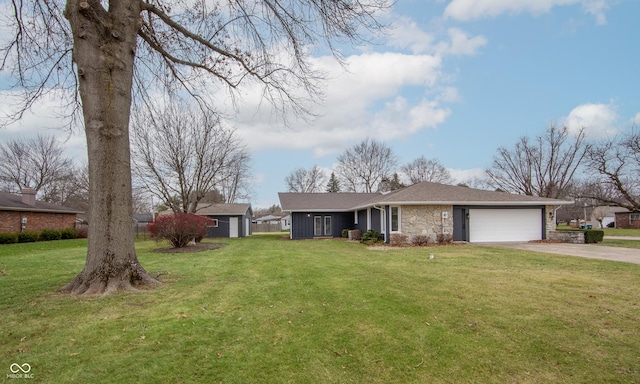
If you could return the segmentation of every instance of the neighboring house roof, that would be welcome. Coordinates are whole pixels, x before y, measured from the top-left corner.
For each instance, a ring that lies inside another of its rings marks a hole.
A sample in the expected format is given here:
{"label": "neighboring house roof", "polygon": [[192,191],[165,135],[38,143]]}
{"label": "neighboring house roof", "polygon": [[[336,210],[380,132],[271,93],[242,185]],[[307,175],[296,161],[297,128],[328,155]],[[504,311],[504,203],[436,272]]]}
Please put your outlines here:
{"label": "neighboring house roof", "polygon": [[37,201],[32,205],[23,202],[22,196],[4,192],[0,192],[0,210],[7,211],[41,212],[52,213],[69,213],[74,214],[83,213],[81,211],[71,208],[45,202]]}
{"label": "neighboring house roof", "polygon": [[247,213],[247,211],[252,212],[250,203],[234,203],[224,204],[202,203],[198,203],[196,210],[196,214],[203,215],[243,215]]}
{"label": "neighboring house roof", "polygon": [[151,214],[134,214],[133,217],[134,221],[138,222],[139,223],[148,223],[153,222],[153,215]]}
{"label": "neighboring house roof", "polygon": [[351,211],[355,207],[369,200],[374,196],[383,196],[379,193],[309,193],[283,192],[279,194],[282,210],[286,212],[307,211],[325,211],[329,212],[344,211]]}
{"label": "neighboring house roof", "polygon": [[283,211],[290,212],[299,211],[351,211],[355,209],[361,209],[377,205],[514,205],[519,206],[542,205],[557,205],[572,204],[570,201],[512,194],[504,192],[489,191],[458,186],[427,182],[423,182],[384,194],[380,193],[279,193],[280,199]]}
{"label": "neighboring house roof", "polygon": [[254,219],[257,221],[279,221],[283,218],[282,217],[273,215],[268,215],[258,218]]}

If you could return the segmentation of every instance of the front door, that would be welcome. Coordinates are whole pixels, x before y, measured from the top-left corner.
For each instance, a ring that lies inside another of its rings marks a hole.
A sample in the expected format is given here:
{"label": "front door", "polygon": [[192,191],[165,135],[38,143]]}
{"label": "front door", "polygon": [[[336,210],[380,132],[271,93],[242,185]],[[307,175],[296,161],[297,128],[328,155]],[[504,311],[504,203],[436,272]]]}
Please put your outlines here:
{"label": "front door", "polygon": [[453,241],[468,241],[468,237],[467,224],[468,220],[467,216],[468,210],[462,207],[453,207]]}

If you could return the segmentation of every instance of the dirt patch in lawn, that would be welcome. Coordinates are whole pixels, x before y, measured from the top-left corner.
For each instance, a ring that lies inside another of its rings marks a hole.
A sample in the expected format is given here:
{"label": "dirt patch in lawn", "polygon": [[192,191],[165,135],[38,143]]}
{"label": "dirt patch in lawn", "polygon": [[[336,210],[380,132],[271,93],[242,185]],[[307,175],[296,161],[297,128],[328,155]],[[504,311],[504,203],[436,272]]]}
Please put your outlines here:
{"label": "dirt patch in lawn", "polygon": [[202,243],[191,244],[185,247],[181,248],[176,248],[172,247],[156,249],[152,252],[161,253],[192,253],[205,251],[210,250],[214,250],[225,246],[228,244],[220,243],[204,243],[200,242]]}

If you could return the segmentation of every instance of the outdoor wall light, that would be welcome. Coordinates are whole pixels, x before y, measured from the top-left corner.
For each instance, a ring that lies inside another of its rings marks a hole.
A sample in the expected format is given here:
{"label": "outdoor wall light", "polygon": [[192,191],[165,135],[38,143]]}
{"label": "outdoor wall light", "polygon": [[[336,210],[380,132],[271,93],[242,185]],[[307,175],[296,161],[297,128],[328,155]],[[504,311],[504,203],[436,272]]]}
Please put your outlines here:
{"label": "outdoor wall light", "polygon": [[553,219],[554,217],[554,212],[552,211],[551,210],[548,214],[550,219]]}

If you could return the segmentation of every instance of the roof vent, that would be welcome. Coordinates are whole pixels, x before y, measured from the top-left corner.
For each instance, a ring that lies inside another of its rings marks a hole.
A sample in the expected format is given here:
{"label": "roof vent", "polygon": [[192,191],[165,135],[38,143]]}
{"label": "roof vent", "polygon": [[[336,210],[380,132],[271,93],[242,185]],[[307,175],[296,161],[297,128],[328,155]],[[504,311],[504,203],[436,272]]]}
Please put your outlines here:
{"label": "roof vent", "polygon": [[22,188],[21,193],[22,203],[31,206],[35,206],[36,202],[36,190],[35,190],[31,188]]}

